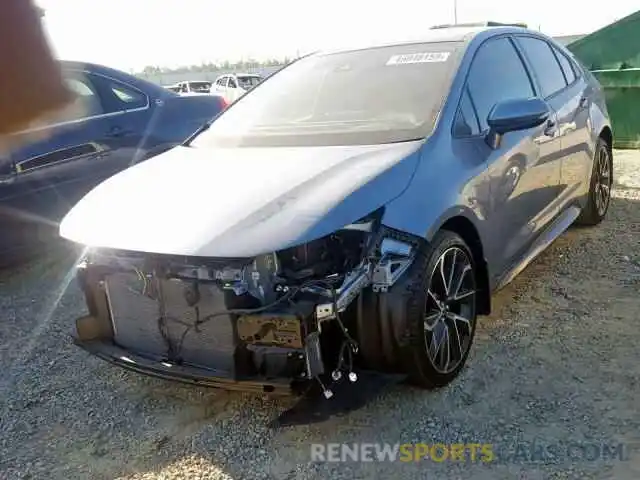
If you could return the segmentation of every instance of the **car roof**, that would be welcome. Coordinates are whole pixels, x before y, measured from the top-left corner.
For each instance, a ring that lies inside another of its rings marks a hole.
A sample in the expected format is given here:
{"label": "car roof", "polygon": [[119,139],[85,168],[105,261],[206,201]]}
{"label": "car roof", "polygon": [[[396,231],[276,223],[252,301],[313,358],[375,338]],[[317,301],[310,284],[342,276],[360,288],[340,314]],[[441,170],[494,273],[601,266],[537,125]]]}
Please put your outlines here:
{"label": "car roof", "polygon": [[475,38],[479,36],[490,36],[498,34],[511,33],[521,33],[526,32],[539,34],[522,26],[518,26],[488,25],[493,22],[487,22],[487,24],[479,25],[469,25],[465,24],[448,26],[440,26],[434,27],[418,35],[405,38],[365,43],[360,43],[345,47],[315,52],[313,54],[328,54],[385,47],[425,43],[456,42],[467,45]]}
{"label": "car roof", "polygon": [[60,62],[62,69],[84,71],[91,72],[113,77],[119,77],[123,75],[130,76],[128,73],[118,70],[102,65],[89,62],[72,61],[66,60],[61,60]]}
{"label": "car roof", "polygon": [[204,82],[211,83],[211,81],[209,80],[203,79],[205,80],[186,80],[180,81],[174,84],[172,84],[176,86],[179,85],[186,83],[189,84],[189,83],[200,82]]}
{"label": "car roof", "polygon": [[74,71],[91,73],[100,75],[111,78],[118,81],[126,83],[145,92],[146,94],[153,93],[161,97],[170,92],[164,87],[122,71],[111,68],[103,65],[87,62],[60,60],[59,63],[63,71]]}
{"label": "car roof", "polygon": [[262,75],[255,73],[249,73],[237,72],[235,73],[229,74],[227,75],[242,76],[255,77],[259,77]]}

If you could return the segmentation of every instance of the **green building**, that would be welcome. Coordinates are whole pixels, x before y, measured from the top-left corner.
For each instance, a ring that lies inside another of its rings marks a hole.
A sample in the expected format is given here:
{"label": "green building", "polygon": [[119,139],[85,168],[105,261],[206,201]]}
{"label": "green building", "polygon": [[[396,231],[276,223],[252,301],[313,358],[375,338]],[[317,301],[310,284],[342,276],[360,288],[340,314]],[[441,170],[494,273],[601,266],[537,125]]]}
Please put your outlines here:
{"label": "green building", "polygon": [[605,90],[608,106],[612,121],[614,134],[614,143],[617,148],[640,148],[640,10],[591,34],[574,41],[567,46],[599,80]]}

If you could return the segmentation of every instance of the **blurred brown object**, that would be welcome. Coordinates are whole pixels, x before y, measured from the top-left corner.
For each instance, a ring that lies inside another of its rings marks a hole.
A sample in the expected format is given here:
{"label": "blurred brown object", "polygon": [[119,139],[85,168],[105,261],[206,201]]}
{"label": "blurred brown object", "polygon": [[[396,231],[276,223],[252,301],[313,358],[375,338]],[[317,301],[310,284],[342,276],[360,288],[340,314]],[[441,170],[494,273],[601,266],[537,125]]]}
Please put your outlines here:
{"label": "blurred brown object", "polygon": [[61,114],[73,99],[72,93],[66,88],[58,62],[54,59],[45,36],[41,22],[43,11],[28,0],[0,0],[0,96],[0,151],[30,138],[30,134],[23,131],[33,128],[42,123],[46,123]]}

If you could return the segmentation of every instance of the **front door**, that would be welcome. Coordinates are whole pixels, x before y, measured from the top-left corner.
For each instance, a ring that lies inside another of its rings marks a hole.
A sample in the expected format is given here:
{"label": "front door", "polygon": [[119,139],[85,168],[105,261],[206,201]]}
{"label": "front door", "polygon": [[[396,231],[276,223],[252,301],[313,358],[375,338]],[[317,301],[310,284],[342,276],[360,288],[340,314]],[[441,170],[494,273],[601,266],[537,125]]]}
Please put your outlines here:
{"label": "front door", "polygon": [[146,157],[147,150],[152,142],[154,129],[159,119],[160,112],[156,112],[158,105],[143,92],[128,84],[109,78],[98,75],[88,75],[90,79],[95,86],[105,111],[106,136],[104,142],[106,149],[100,161],[92,173],[95,178],[94,183],[98,183],[120,171],[125,169],[137,163]]}
{"label": "front door", "polygon": [[487,256],[496,267],[495,271],[498,276],[512,265],[530,245],[542,226],[558,195],[560,175],[560,160],[554,156],[559,147],[554,111],[551,116],[550,122],[529,130],[510,132],[504,135],[498,148],[490,148],[484,140],[489,129],[487,119],[491,110],[496,103],[510,99],[526,99],[537,95],[535,84],[512,40],[506,36],[487,41],[479,47],[469,71],[467,83],[469,101],[476,109],[481,134],[477,138],[477,147],[486,162],[490,197],[485,218],[487,230],[491,232],[493,241],[486,246]]}

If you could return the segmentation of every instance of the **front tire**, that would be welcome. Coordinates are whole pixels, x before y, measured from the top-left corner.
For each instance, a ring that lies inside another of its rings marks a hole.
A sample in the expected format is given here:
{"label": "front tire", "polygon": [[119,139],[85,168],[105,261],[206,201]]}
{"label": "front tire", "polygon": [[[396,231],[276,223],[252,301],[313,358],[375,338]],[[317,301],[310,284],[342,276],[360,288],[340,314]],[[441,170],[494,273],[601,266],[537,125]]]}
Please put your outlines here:
{"label": "front tire", "polygon": [[439,231],[426,248],[416,259],[410,271],[412,284],[407,307],[407,322],[410,333],[409,345],[405,349],[405,367],[412,383],[423,388],[438,388],[446,385],[456,378],[465,365],[474,338],[477,320],[477,303],[476,268],[473,256],[469,248],[460,236],[447,230]]}
{"label": "front tire", "polygon": [[613,171],[612,152],[611,148],[603,139],[599,138],[595,149],[589,193],[588,194],[586,207],[576,221],[577,225],[594,226],[602,222],[605,217],[609,207],[613,180]]}

